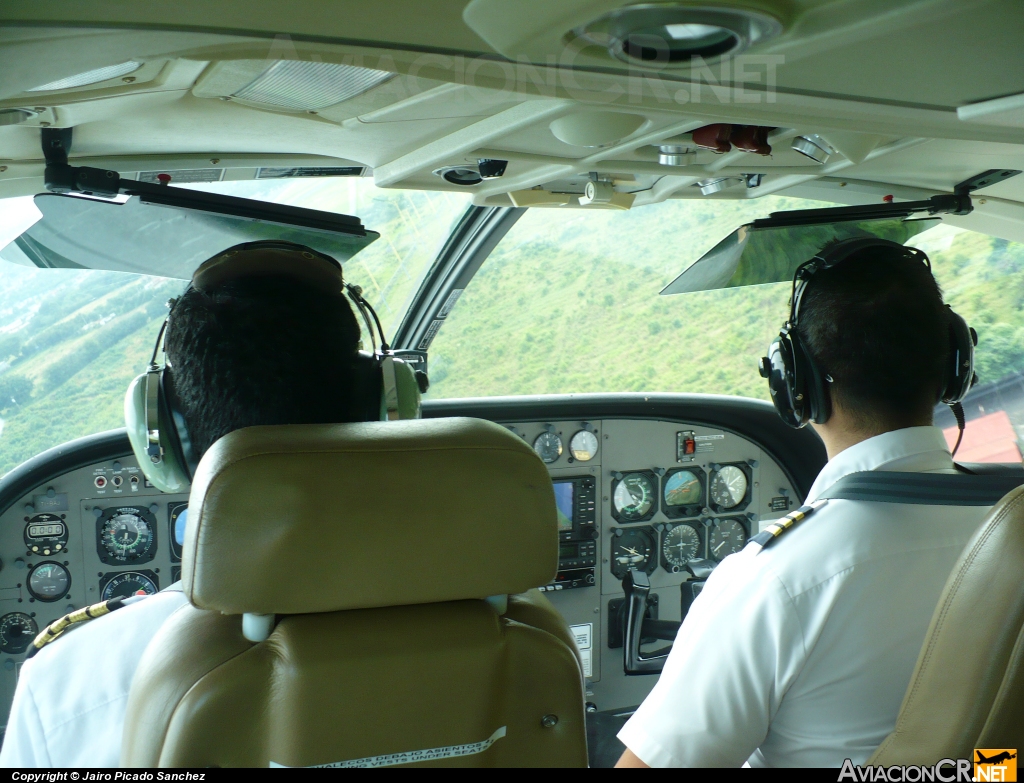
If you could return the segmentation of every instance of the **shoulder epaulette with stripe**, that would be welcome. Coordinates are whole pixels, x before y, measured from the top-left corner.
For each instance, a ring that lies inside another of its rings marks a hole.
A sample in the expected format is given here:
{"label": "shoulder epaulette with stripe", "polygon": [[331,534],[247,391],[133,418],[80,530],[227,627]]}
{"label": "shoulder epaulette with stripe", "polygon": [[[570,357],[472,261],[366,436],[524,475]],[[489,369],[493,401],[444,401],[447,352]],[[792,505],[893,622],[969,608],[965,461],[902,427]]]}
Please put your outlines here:
{"label": "shoulder epaulette with stripe", "polygon": [[827,498],[800,507],[781,518],[773,521],[760,532],[749,540],[747,546],[755,547],[759,552],[776,540],[784,533],[799,522],[805,519],[827,503]]}
{"label": "shoulder epaulette with stripe", "polygon": [[70,628],[100,617],[104,616],[125,606],[125,600],[121,598],[115,598],[77,610],[67,614],[50,624],[38,634],[31,644],[26,658],[31,658],[42,648],[59,638]]}

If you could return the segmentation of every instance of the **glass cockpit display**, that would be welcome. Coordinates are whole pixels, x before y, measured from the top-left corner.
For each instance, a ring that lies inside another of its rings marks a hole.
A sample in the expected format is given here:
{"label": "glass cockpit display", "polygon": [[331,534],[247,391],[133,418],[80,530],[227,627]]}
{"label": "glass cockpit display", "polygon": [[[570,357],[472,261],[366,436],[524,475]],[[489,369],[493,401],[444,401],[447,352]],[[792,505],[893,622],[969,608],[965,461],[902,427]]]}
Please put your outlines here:
{"label": "glass cockpit display", "polygon": [[169,529],[169,536],[172,562],[180,562],[182,553],[188,516],[188,503],[172,503],[168,505]]}
{"label": "glass cockpit display", "polygon": [[653,473],[649,471],[630,472],[614,479],[612,486],[612,514],[619,522],[630,522],[645,521],[653,516],[657,507],[657,499],[656,480]]}
{"label": "glass cockpit display", "polygon": [[117,507],[103,510],[97,520],[97,548],[100,559],[105,564],[116,565],[147,562],[153,559],[156,549],[156,520],[149,510],[136,507]]}
{"label": "glass cockpit display", "polygon": [[573,527],[574,505],[574,494],[575,484],[571,481],[555,481],[553,485],[557,511],[558,527],[559,533],[571,531]]}

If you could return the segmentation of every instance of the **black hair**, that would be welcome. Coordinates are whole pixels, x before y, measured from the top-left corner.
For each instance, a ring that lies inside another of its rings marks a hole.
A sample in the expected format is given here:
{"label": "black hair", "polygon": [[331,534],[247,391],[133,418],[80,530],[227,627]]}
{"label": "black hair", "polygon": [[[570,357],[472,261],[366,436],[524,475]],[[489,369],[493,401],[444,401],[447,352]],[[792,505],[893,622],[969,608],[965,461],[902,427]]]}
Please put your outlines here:
{"label": "black hair", "polygon": [[834,381],[828,385],[834,403],[866,425],[881,423],[894,428],[929,418],[943,391],[950,341],[950,321],[940,288],[927,265],[896,248],[866,247],[836,266],[816,273],[804,292],[799,315],[799,333],[822,373],[830,375]]}
{"label": "black hair", "polygon": [[201,456],[216,440],[234,430],[256,425],[350,422],[364,420],[366,405],[360,402],[356,363],[360,331],[351,307],[342,294],[332,295],[289,277],[269,276],[233,280],[207,293],[190,288],[173,307],[166,329],[166,353],[174,385],[197,457]]}

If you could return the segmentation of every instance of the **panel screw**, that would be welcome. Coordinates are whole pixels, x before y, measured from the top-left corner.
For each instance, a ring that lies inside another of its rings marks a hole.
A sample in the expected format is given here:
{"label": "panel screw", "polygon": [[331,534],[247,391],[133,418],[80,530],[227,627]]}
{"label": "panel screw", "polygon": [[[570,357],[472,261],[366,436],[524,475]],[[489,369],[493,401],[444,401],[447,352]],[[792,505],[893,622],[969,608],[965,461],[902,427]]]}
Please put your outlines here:
{"label": "panel screw", "polygon": [[541,719],[541,723],[542,727],[547,728],[552,728],[557,725],[559,720],[557,716],[553,714],[547,714]]}
{"label": "panel screw", "polygon": [[136,81],[136,77],[132,76],[127,76],[122,78],[123,83],[132,83]]}
{"label": "panel screw", "polygon": [[0,172],[4,172],[6,171],[8,167],[6,165],[2,165],[1,167],[0,165]]}

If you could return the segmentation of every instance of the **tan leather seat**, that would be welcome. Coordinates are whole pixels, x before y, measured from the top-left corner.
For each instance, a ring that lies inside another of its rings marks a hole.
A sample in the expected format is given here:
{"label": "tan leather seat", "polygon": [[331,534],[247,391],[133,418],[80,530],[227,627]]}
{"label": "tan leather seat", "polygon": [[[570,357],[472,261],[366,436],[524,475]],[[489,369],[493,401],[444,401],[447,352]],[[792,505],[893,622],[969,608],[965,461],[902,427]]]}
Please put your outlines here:
{"label": "tan leather seat", "polygon": [[[124,766],[347,766],[410,763],[468,766],[587,766],[583,684],[577,653],[563,620],[535,587],[553,579],[557,563],[557,524],[553,490],[545,467],[525,442],[498,425],[470,418],[380,423],[249,428],[225,436],[202,458],[192,490],[183,561],[183,587],[191,602],[168,620],[144,655],[129,698],[122,754]],[[277,618],[265,641],[253,642],[243,636],[243,613],[250,636],[268,614]]]}
{"label": "tan leather seat", "polygon": [[1005,496],[991,511],[965,549],[947,583],[932,621],[893,731],[873,754],[870,764],[934,764],[942,758],[973,758],[973,748],[1024,748],[1024,486]]}

